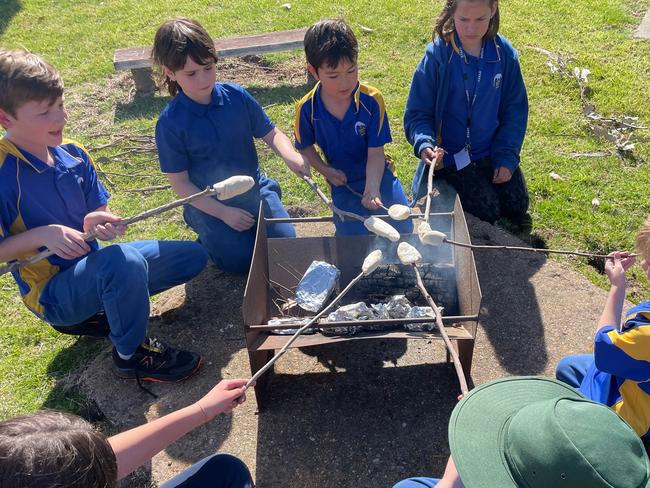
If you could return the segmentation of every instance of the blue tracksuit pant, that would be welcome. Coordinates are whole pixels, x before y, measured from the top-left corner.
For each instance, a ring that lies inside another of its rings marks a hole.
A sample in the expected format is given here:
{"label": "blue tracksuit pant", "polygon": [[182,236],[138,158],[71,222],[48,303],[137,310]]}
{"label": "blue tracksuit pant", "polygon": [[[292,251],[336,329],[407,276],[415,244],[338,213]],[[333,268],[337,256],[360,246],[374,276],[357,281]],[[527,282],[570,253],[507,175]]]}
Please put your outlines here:
{"label": "blue tracksuit pant", "polygon": [[68,269],[61,271],[51,278],[43,290],[40,301],[44,308],[44,320],[58,326],[68,326],[77,324],[104,310],[111,330],[109,337],[119,353],[126,355],[133,354],[146,335],[150,307],[149,296],[186,282],[201,272],[207,261],[207,255],[204,249],[196,242],[151,240],[110,245],[90,254]]}
{"label": "blue tracksuit pant", "polygon": [[[256,225],[243,232],[236,231],[221,220],[211,216],[192,206],[188,205],[184,210],[184,217],[186,222],[198,235],[198,240],[207,250],[212,260],[217,267],[222,270],[235,273],[247,273],[251,263],[256,233]],[[282,205],[280,187],[276,181],[262,176],[259,181],[260,189],[260,198],[264,208],[264,213],[267,218],[288,218],[288,214]],[[296,237],[295,230],[293,224],[271,224],[267,226],[267,237]],[[257,218],[257,209],[245,208],[250,212]],[[222,202],[227,205],[228,201]]]}
{"label": "blue tracksuit pant", "polygon": [[245,464],[240,460],[233,456],[225,454],[216,454],[206,458],[191,466],[175,477],[167,482],[162,484],[160,488],[253,488],[253,484],[251,476]]}

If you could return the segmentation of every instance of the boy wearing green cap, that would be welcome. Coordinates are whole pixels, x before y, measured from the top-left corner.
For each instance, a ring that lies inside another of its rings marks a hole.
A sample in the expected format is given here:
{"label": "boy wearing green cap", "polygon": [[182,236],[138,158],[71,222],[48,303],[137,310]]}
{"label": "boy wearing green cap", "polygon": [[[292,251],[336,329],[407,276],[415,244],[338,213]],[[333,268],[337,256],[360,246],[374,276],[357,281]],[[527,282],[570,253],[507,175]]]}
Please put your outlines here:
{"label": "boy wearing green cap", "polygon": [[[607,405],[624,418],[640,436],[647,437],[650,432],[650,360],[650,301],[642,302],[625,312],[626,320],[621,326],[621,317],[626,293],[627,281],[624,272],[635,263],[635,257],[623,252],[614,252],[605,264],[605,271],[611,283],[610,291],[598,325],[594,340],[594,353],[568,356],[560,361],[556,369],[556,378],[576,388],[588,398]],[[636,241],[636,246],[641,258],[641,266],[650,280],[650,215],[639,231]]]}
{"label": "boy wearing green cap", "polygon": [[484,384],[469,392],[453,410],[448,429],[451,456],[442,479],[412,478],[400,482],[392,488],[422,488],[426,487],[447,488],[548,488],[555,487],[588,488],[650,488],[650,463],[641,440],[624,420],[606,406],[589,400],[574,389],[559,381],[538,377],[512,377]]}

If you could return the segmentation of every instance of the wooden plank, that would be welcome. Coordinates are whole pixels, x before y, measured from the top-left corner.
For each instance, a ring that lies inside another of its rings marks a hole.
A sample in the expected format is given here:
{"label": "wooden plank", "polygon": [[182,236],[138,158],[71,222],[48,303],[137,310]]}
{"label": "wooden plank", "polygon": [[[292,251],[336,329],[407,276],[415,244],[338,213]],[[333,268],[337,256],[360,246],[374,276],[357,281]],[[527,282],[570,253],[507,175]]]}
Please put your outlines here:
{"label": "wooden plank", "polygon": [[[353,336],[325,336],[319,333],[299,337],[289,348],[311,347],[312,346],[357,340],[380,339],[442,339],[439,333],[433,332],[420,332],[392,331],[385,333],[379,332],[375,333],[371,332],[363,332]],[[261,334],[255,343],[249,346],[249,351],[256,351],[281,349],[288,341],[291,336],[285,335],[267,335]],[[455,340],[474,340],[471,334],[463,328],[446,327],[445,329],[450,339]]]}
{"label": "wooden plank", "polygon": [[[219,57],[229,57],[268,53],[302,48],[306,28],[283,31],[247,36],[241,36],[214,40],[216,50]],[[116,70],[151,68],[152,64],[151,56],[152,46],[142,47],[115,50],[113,63]]]}

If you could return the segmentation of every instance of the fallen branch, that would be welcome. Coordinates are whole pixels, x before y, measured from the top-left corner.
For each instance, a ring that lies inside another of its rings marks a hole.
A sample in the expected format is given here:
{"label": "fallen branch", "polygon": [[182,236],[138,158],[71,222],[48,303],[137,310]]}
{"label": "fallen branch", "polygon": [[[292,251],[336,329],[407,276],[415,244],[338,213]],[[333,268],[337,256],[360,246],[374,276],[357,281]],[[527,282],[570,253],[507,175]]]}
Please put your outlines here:
{"label": "fallen branch", "polygon": [[123,190],[124,192],[131,193],[142,193],[158,191],[170,189],[171,185],[167,184],[163,184],[161,185],[156,185],[148,187],[133,189],[127,189]]}

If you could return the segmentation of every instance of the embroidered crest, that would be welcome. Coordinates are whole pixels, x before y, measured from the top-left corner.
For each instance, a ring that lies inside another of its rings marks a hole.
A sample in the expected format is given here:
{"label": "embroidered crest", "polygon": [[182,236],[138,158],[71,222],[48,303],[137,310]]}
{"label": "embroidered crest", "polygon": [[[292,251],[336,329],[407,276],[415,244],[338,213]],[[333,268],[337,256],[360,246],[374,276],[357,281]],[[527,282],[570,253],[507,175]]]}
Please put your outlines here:
{"label": "embroidered crest", "polygon": [[366,125],[362,122],[357,122],[355,125],[355,133],[359,136],[364,137],[366,134]]}
{"label": "embroidered crest", "polygon": [[501,85],[502,81],[502,75],[503,74],[500,73],[496,74],[493,80],[493,85],[495,89],[499,89]]}

